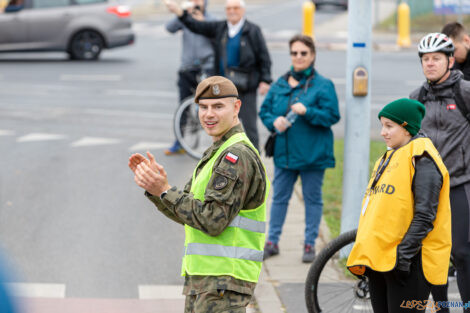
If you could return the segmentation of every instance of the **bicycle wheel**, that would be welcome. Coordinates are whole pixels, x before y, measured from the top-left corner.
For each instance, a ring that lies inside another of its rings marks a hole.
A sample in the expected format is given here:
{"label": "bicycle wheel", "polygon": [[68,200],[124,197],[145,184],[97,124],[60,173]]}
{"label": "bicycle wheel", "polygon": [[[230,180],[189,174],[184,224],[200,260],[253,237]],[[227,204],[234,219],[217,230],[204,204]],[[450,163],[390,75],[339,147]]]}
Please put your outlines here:
{"label": "bicycle wheel", "polygon": [[328,244],[316,257],[309,270],[306,281],[305,288],[305,297],[307,308],[309,313],[332,312],[373,312],[370,301],[369,286],[367,277],[359,278],[349,272],[346,267],[346,262],[347,258],[340,255],[341,249],[354,242],[356,237],[357,230],[353,230],[342,234]]}
{"label": "bicycle wheel", "polygon": [[199,121],[198,114],[198,107],[192,96],[184,101],[178,108],[174,116],[174,132],[177,139],[188,155],[196,159],[200,159],[202,157],[203,153],[212,143],[211,137],[206,134]]}

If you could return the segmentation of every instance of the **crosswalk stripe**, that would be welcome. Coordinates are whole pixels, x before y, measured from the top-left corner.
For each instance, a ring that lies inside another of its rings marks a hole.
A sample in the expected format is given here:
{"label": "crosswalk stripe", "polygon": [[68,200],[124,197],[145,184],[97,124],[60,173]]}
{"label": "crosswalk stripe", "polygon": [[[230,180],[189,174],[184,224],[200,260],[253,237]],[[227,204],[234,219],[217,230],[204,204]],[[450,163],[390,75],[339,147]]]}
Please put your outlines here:
{"label": "crosswalk stripe", "polygon": [[17,142],[27,142],[42,141],[55,140],[59,140],[65,138],[65,136],[63,135],[58,134],[42,133],[31,133],[17,138]]}
{"label": "crosswalk stripe", "polygon": [[126,89],[128,90],[120,89],[121,90],[113,89],[109,89],[104,91],[105,95],[117,96],[121,96],[144,97],[151,97],[166,98],[175,99],[175,103],[176,102],[177,96],[176,92],[172,91],[158,90],[132,90]]}
{"label": "crosswalk stripe", "polygon": [[17,297],[40,298],[65,298],[65,289],[66,289],[64,284],[52,284],[30,283],[7,283],[6,286],[10,291],[13,296]]}
{"label": "crosswalk stripe", "polygon": [[84,137],[76,141],[71,144],[72,147],[95,146],[100,145],[107,145],[120,143],[118,139],[111,138],[97,137]]}
{"label": "crosswalk stripe", "polygon": [[110,299],[88,298],[43,299],[36,298],[20,298],[21,307],[24,307],[26,312],[43,313],[131,313],[183,313],[185,300],[181,299],[144,300],[136,299]]}
{"label": "crosswalk stripe", "polygon": [[169,147],[171,144],[172,143],[153,142],[140,142],[134,145],[129,148],[129,151],[144,151],[156,149],[161,149]]}
{"label": "crosswalk stripe", "polygon": [[183,286],[177,285],[139,285],[139,299],[183,299],[186,297],[182,294]]}
{"label": "crosswalk stripe", "polygon": [[119,75],[86,75],[66,74],[62,74],[64,75],[60,75],[60,81],[112,81],[121,81],[123,76]]}

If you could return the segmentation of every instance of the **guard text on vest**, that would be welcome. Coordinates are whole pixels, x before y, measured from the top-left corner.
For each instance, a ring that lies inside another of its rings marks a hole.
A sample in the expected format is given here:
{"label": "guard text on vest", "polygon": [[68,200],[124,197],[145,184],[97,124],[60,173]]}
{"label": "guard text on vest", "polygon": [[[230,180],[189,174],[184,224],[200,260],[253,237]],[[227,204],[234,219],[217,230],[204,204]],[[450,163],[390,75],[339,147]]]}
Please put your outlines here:
{"label": "guard text on vest", "polygon": [[394,193],[395,192],[395,188],[393,185],[387,184],[382,184],[374,187],[374,189],[369,188],[366,192],[366,195],[370,195],[368,196],[374,195],[378,193],[385,193],[390,195]]}

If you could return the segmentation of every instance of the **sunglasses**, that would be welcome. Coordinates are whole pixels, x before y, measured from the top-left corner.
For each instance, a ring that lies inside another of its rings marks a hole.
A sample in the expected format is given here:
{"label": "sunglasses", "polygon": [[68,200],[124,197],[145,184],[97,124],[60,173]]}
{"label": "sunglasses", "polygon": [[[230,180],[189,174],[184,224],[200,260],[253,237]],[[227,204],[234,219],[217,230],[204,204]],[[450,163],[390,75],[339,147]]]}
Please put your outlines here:
{"label": "sunglasses", "polygon": [[308,52],[309,51],[292,51],[291,50],[290,55],[295,57],[300,54],[303,57],[307,56]]}

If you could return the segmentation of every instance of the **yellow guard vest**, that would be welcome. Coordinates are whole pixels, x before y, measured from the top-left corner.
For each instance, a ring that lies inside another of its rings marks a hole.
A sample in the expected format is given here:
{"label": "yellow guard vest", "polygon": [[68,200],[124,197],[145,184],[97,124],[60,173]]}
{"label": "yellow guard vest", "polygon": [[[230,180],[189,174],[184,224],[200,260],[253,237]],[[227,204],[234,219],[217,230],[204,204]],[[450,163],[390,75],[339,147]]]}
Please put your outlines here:
{"label": "yellow guard vest", "polygon": [[[423,270],[425,277],[429,283],[436,285],[446,284],[447,278],[451,247],[451,218],[449,194],[449,176],[448,172],[431,140],[427,138],[418,138],[411,141],[406,145],[397,149],[375,187],[372,191],[371,186],[378,169],[380,160],[376,162],[373,174],[364,197],[356,240],[347,262],[348,267],[354,274],[362,274],[366,266],[378,272],[386,272],[394,269],[397,261],[397,248],[409,228],[414,215],[414,199],[412,189],[413,178],[415,173],[414,158],[426,152],[432,157],[443,177],[443,183],[440,193],[436,218],[433,223],[434,227],[423,240],[421,252]],[[388,151],[386,157],[388,158],[393,151]]]}
{"label": "yellow guard vest", "polygon": [[[241,210],[228,227],[219,236],[211,236],[185,224],[185,253],[182,266],[182,275],[192,275],[215,276],[227,275],[242,280],[253,282],[258,282],[262,264],[265,238],[266,200],[269,190],[269,182],[266,176],[265,198],[263,204],[253,210]],[[227,148],[236,143],[241,142],[249,146],[258,153],[248,138],[245,133],[237,133],[232,136],[224,143],[204,166],[196,177],[197,166],[193,174],[191,192],[195,198],[203,202],[205,191],[211,177],[214,164],[217,159]]]}

